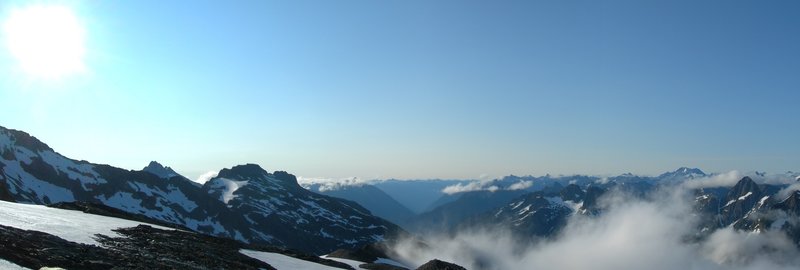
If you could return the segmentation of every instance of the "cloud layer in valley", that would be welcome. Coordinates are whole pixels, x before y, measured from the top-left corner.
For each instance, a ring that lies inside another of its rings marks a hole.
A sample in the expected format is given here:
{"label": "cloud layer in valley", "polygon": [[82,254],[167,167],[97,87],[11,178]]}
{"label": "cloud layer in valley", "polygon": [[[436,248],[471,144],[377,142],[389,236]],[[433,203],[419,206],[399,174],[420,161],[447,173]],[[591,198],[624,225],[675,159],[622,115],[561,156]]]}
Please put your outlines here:
{"label": "cloud layer in valley", "polygon": [[[566,227],[553,239],[536,241],[532,244],[521,242],[507,231],[497,228],[463,231],[452,236],[429,236],[425,238],[429,248],[422,248],[411,240],[401,241],[395,248],[404,260],[411,265],[419,265],[433,258],[456,262],[469,269],[595,269],[600,270],[635,269],[795,269],[800,263],[800,254],[794,244],[781,232],[748,233],[735,231],[729,228],[720,229],[701,240],[693,240],[698,230],[697,222],[689,204],[692,200],[685,186],[673,186],[674,190],[661,192],[651,198],[643,199],[612,192],[602,198],[601,203],[606,210],[600,215],[595,217],[580,215],[571,216]],[[715,183],[725,183],[729,175],[707,180]]]}

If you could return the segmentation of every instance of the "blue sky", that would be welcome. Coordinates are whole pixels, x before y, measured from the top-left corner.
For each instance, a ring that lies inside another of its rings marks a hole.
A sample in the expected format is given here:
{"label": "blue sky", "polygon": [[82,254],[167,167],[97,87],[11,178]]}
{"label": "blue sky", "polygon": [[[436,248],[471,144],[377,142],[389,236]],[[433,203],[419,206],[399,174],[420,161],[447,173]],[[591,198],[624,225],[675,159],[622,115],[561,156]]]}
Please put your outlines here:
{"label": "blue sky", "polygon": [[[747,170],[783,171],[800,169],[800,15],[800,1],[261,1],[63,1],[53,3],[71,8],[85,29],[85,72],[56,79],[38,79],[20,71],[8,50],[0,50],[0,125],[29,132],[67,156],[138,170],[155,159],[190,177],[242,163],[257,163],[269,170],[285,170],[305,177],[420,178],[475,178],[486,173],[494,178],[509,174],[613,174],[625,172],[655,174],[682,166],[696,166],[708,171]],[[13,1],[0,3],[0,21],[31,2]]]}

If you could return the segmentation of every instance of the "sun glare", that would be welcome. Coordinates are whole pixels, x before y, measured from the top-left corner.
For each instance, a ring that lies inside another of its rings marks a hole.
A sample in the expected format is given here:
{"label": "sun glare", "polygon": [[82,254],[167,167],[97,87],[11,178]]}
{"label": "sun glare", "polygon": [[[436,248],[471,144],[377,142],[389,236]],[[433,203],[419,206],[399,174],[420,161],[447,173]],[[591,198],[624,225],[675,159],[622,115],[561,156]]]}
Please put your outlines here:
{"label": "sun glare", "polygon": [[84,36],[85,32],[74,12],[68,7],[53,5],[37,5],[13,10],[3,26],[7,46],[11,54],[25,73],[40,78],[58,78],[82,72],[85,68],[83,59],[85,54]]}

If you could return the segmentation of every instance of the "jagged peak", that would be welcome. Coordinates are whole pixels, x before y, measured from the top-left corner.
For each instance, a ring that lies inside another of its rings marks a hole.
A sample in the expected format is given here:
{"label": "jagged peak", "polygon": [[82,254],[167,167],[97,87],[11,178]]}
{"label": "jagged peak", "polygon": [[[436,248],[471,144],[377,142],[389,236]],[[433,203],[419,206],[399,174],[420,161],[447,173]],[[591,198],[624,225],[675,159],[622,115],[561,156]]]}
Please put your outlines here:
{"label": "jagged peak", "polygon": [[171,168],[167,167],[166,167],[156,161],[151,161],[147,166],[143,168],[144,171],[157,170],[166,170]]}
{"label": "jagged peak", "polygon": [[737,187],[756,186],[757,188],[757,185],[753,179],[748,176],[745,176],[737,182],[737,183],[734,187],[735,190]]}
{"label": "jagged peak", "polygon": [[180,175],[176,172],[171,168],[167,166],[164,166],[156,161],[151,161],[147,166],[142,169],[142,171],[148,172],[162,178],[168,179]]}
{"label": "jagged peak", "polygon": [[702,175],[706,175],[703,171],[698,168],[680,167],[674,171],[663,174],[661,175],[669,175],[667,174],[676,175],[688,175],[693,174]]}
{"label": "jagged peak", "polygon": [[761,189],[758,185],[751,177],[745,176],[729,191],[727,198],[729,200],[735,199],[748,194],[754,195],[754,197],[760,197],[762,193]]}
{"label": "jagged peak", "polygon": [[147,167],[159,167],[164,168],[164,166],[158,162],[156,161],[151,161],[148,165]]}

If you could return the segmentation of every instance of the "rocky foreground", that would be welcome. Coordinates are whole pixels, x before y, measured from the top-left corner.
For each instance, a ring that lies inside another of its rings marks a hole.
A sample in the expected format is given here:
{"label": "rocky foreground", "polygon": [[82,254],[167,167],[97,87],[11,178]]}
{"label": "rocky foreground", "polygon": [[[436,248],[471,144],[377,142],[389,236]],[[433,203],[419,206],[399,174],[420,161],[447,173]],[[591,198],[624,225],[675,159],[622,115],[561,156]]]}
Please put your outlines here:
{"label": "rocky foreground", "polygon": [[201,234],[176,230],[162,230],[145,225],[115,230],[121,237],[111,237],[97,234],[97,239],[101,246],[90,245],[71,242],[43,232],[23,230],[0,225],[0,253],[4,259],[24,267],[35,269],[43,267],[58,267],[70,269],[276,269],[269,264],[247,256],[238,251],[242,249],[246,249],[277,253],[321,264],[344,269],[353,269],[346,264],[313,256],[275,248],[243,244],[234,240],[212,237]]}
{"label": "rocky foreground", "polygon": [[[355,269],[351,265],[298,251],[260,245],[246,244],[230,239],[215,237],[183,230],[161,229],[146,225],[116,229],[117,236],[111,236],[96,234],[95,238],[99,245],[72,242],[41,231],[25,230],[0,224],[0,258],[26,268],[39,269],[46,267],[57,267],[67,269],[103,270],[108,269],[288,269],[242,254],[240,250],[248,250],[279,254],[318,265],[319,268],[331,267],[343,269]],[[339,257],[348,257],[356,261],[373,262],[373,257],[363,255],[372,251],[372,256],[385,256],[385,254],[370,247],[350,251],[340,250],[340,255],[352,255]],[[363,269],[394,270],[408,269],[402,267],[381,263],[363,263],[357,267]],[[452,268],[452,264],[444,264],[432,261],[418,269],[464,269]]]}

